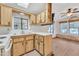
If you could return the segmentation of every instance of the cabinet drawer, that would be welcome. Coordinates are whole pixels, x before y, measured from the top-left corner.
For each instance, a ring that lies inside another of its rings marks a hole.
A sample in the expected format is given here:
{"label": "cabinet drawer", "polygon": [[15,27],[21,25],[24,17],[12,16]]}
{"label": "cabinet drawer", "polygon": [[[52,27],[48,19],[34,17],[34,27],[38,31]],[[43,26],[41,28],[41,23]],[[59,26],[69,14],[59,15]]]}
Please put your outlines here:
{"label": "cabinet drawer", "polygon": [[39,36],[37,34],[35,37],[35,40],[39,39]]}
{"label": "cabinet drawer", "polygon": [[34,36],[32,35],[28,36],[26,36],[26,40],[30,40],[34,38]]}
{"label": "cabinet drawer", "polygon": [[24,41],[24,38],[22,37],[14,37],[12,38],[13,42],[19,42]]}
{"label": "cabinet drawer", "polygon": [[39,39],[42,43],[44,38],[43,36],[40,36]]}
{"label": "cabinet drawer", "polygon": [[35,40],[40,40],[38,41],[43,42],[44,37],[40,35],[36,35],[35,38]]}

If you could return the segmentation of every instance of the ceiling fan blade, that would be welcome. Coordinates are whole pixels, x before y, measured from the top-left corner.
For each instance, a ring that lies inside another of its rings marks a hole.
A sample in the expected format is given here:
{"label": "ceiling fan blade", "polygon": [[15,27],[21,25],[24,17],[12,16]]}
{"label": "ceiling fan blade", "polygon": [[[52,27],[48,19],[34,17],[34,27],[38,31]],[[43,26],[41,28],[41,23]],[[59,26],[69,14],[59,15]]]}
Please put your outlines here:
{"label": "ceiling fan blade", "polygon": [[79,12],[79,11],[76,11],[74,12],[71,13],[75,13]]}

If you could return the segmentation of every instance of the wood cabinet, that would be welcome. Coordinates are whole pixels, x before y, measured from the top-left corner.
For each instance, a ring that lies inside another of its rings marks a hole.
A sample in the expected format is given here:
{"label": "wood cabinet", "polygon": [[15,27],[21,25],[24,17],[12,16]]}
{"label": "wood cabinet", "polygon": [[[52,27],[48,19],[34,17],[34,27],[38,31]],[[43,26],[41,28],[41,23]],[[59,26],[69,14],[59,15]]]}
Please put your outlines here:
{"label": "wood cabinet", "polygon": [[52,4],[50,3],[48,3],[46,7],[46,23],[50,24],[51,22],[52,24]]}
{"label": "wood cabinet", "polygon": [[12,55],[16,56],[21,55],[25,53],[25,49],[24,38],[22,37],[12,37],[13,41],[12,39],[13,43],[12,50]]}
{"label": "wood cabinet", "polygon": [[52,53],[52,36],[50,35],[41,35],[35,34],[37,35],[24,35],[20,36],[22,35],[18,36],[12,36],[12,41],[13,43],[11,51],[12,49],[12,55],[17,56],[27,53],[33,50],[37,50],[41,55],[48,55]]}
{"label": "wood cabinet", "polygon": [[13,45],[12,46],[12,55],[14,56],[18,56],[26,53],[32,50],[33,50],[34,46],[34,39],[33,41],[34,37],[33,35],[22,35],[20,36],[14,36],[10,37],[12,38]]}
{"label": "wood cabinet", "polygon": [[33,50],[34,46],[34,36],[32,35],[27,35],[26,37],[25,44],[25,48],[26,52],[28,52],[32,50]]}
{"label": "wood cabinet", "polygon": [[52,4],[51,3],[47,3],[45,7],[46,7],[46,9],[38,14],[34,16],[32,14],[30,19],[32,24],[37,24],[41,25],[48,24],[52,24]]}
{"label": "wood cabinet", "polygon": [[39,24],[40,23],[41,15],[40,14],[36,16],[36,23]]}
{"label": "wood cabinet", "polygon": [[32,14],[30,16],[30,20],[31,24],[36,24],[36,15]]}
{"label": "wood cabinet", "polygon": [[40,35],[36,35],[35,38],[35,49],[42,55],[48,55],[52,53],[52,36],[51,35],[45,36]]}
{"label": "wood cabinet", "polygon": [[29,40],[25,42],[25,47],[26,51],[24,52],[28,52],[32,50],[33,50],[33,40]]}
{"label": "wood cabinet", "polygon": [[11,26],[12,14],[12,8],[6,6],[0,5],[0,25],[5,26]]}

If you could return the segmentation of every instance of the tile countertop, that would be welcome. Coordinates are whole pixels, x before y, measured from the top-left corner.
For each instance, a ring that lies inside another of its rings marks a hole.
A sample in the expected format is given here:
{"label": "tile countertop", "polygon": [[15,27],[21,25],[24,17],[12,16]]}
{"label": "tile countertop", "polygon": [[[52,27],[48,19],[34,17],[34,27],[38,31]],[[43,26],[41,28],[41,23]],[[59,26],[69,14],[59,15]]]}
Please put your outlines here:
{"label": "tile countertop", "polygon": [[53,35],[51,33],[47,33],[41,32],[32,32],[39,35],[47,36],[45,35]]}
{"label": "tile countertop", "polygon": [[9,35],[13,36],[24,35],[26,35],[37,34],[45,36],[48,35],[53,35],[50,33],[42,32],[38,32],[28,31],[25,31],[21,32],[14,32]]}

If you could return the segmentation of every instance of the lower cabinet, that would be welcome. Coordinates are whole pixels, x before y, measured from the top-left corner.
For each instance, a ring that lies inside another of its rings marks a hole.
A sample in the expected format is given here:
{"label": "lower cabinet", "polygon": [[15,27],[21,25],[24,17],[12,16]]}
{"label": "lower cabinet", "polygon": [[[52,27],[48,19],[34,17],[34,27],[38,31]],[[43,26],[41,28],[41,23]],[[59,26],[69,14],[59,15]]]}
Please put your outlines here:
{"label": "lower cabinet", "polygon": [[39,51],[43,56],[44,54],[43,48],[44,49],[43,43],[40,42],[39,47]]}
{"label": "lower cabinet", "polygon": [[12,36],[12,40],[13,44],[12,47],[11,51],[12,49],[12,54],[13,56],[17,56],[22,55],[32,50],[33,50],[33,43],[34,45],[33,41],[34,42],[33,38],[33,34],[32,36],[30,35],[26,36],[28,35],[24,36]]}
{"label": "lower cabinet", "polygon": [[42,45],[44,45],[44,41],[41,41],[41,39],[43,39],[41,36],[37,35],[35,37],[35,49],[42,55],[44,55],[44,51],[42,50],[44,50],[44,46]]}
{"label": "lower cabinet", "polygon": [[11,51],[12,49],[12,54],[13,56],[17,56],[22,55],[31,51],[35,49],[36,50],[42,55],[50,55],[52,52],[52,36],[50,35],[44,36],[46,35],[42,36],[44,35],[28,35],[24,36],[12,36],[12,40],[13,44],[12,43],[12,47]]}
{"label": "lower cabinet", "polygon": [[13,44],[13,55],[16,56],[21,55],[25,53],[25,48],[23,42],[20,42]]}
{"label": "lower cabinet", "polygon": [[36,35],[35,38],[35,49],[42,55],[48,55],[52,53],[52,36],[51,35],[45,36],[40,35]]}
{"label": "lower cabinet", "polygon": [[33,40],[28,40],[26,41],[25,42],[25,52],[29,52],[29,51],[33,50]]}
{"label": "lower cabinet", "polygon": [[12,51],[12,55],[16,56],[21,55],[25,53],[25,49],[24,38],[20,38],[22,37],[18,38],[20,37],[16,37],[12,38],[13,40]]}

